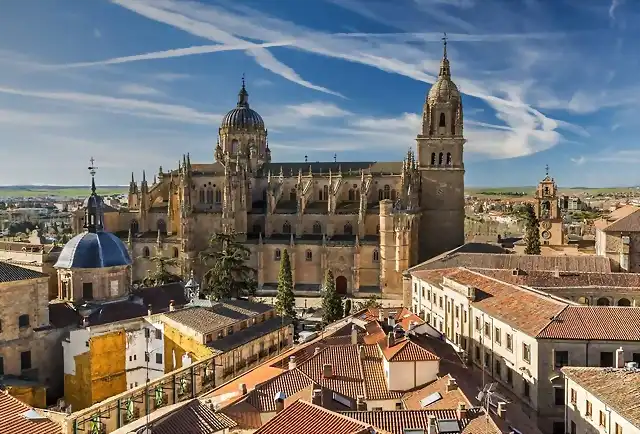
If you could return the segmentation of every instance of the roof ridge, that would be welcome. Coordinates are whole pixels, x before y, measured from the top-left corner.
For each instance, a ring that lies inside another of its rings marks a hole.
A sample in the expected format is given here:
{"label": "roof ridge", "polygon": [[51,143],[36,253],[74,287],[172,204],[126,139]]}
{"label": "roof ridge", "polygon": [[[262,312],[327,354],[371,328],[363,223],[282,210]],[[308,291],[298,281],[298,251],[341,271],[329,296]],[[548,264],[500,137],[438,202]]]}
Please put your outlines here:
{"label": "roof ridge", "polygon": [[[537,338],[541,336],[551,325],[555,323],[555,320],[552,318],[550,318],[546,325],[540,329],[537,333],[535,337]],[[557,316],[561,316],[562,315],[566,312],[569,307],[575,307],[573,306],[568,304],[559,312],[558,312]],[[579,319],[584,327],[584,321],[583,323],[582,318]]]}

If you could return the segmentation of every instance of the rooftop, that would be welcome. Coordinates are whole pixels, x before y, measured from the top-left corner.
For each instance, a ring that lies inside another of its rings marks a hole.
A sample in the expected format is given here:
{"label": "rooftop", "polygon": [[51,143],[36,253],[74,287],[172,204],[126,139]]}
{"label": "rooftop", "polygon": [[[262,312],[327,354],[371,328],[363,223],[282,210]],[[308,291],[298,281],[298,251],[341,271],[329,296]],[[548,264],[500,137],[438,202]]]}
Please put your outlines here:
{"label": "rooftop", "polygon": [[630,291],[634,291],[640,289],[640,274],[634,273],[616,273],[560,271],[521,270],[477,269],[472,269],[480,273],[509,283],[528,286],[536,288],[543,288],[547,290],[555,288],[626,288]]}
{"label": "rooftop", "polygon": [[260,314],[272,310],[272,306],[265,304],[252,302],[241,300],[229,300],[222,302],[216,303],[209,307],[188,307],[165,314],[170,319],[186,326],[199,333],[206,334]]}
{"label": "rooftop", "polygon": [[637,428],[640,428],[640,379],[640,370],[587,367],[565,367],[561,369],[565,375],[607,405]]}
{"label": "rooftop", "polygon": [[0,433],[23,434],[62,434],[62,427],[4,391],[0,391]]}
{"label": "rooftop", "polygon": [[48,277],[46,274],[19,266],[0,261],[0,283],[12,282],[17,281],[41,278]]}
{"label": "rooftop", "polygon": [[593,340],[618,341],[640,341],[640,309],[628,307],[582,306],[569,306],[558,315],[538,334],[538,338],[553,339]]}

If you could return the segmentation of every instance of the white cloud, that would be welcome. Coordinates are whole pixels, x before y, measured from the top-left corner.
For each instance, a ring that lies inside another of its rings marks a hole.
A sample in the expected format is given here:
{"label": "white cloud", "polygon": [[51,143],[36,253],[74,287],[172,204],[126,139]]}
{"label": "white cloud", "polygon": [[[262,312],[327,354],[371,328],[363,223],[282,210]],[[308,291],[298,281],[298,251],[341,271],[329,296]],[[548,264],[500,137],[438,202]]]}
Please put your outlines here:
{"label": "white cloud", "polygon": [[119,89],[118,88],[119,93],[131,95],[146,96],[153,96],[162,95],[162,92],[154,88],[147,86],[134,83],[122,84]]}
{"label": "white cloud", "polygon": [[586,160],[585,156],[581,156],[577,158],[570,158],[570,161],[579,166],[584,164],[587,160]]}
{"label": "white cloud", "polygon": [[31,128],[36,127],[60,127],[64,128],[68,127],[72,127],[80,124],[80,120],[74,116],[56,113],[48,113],[27,111],[4,109],[0,109],[0,125],[3,124],[22,127],[27,127]]}
{"label": "white cloud", "polygon": [[609,17],[611,21],[615,21],[616,20],[615,11],[623,4],[625,0],[611,0],[611,3],[608,11]]}
{"label": "white cloud", "polygon": [[152,79],[153,78],[160,81],[171,82],[187,79],[191,77],[191,75],[189,74],[179,73],[163,72],[165,73],[157,73],[152,75]]}

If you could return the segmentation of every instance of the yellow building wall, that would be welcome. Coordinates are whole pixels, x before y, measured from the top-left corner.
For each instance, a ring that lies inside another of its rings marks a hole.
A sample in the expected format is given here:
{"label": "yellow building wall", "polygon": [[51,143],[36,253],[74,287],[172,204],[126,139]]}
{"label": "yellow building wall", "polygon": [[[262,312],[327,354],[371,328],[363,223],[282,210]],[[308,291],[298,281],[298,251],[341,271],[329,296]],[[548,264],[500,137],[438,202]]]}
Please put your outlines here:
{"label": "yellow building wall", "polygon": [[[178,330],[170,326],[165,323],[164,328],[165,374],[171,371],[182,367],[182,355],[189,354],[193,362],[204,359],[214,354],[209,348],[192,338],[183,334]],[[176,367],[173,367],[173,356],[175,350]]]}
{"label": "yellow building wall", "polygon": [[74,412],[90,406],[92,402],[91,397],[90,355],[89,350],[75,357],[76,375],[64,374],[64,388],[65,402],[71,405]]}
{"label": "yellow building wall", "polygon": [[42,408],[46,408],[46,388],[42,386],[35,386],[31,387],[27,386],[23,387],[8,386],[7,389],[10,395],[18,399],[24,403],[32,407]]}
{"label": "yellow building wall", "polygon": [[117,331],[90,338],[90,353],[91,361],[90,365],[91,391],[91,396],[92,404],[127,390],[126,377],[126,337],[124,329]]}

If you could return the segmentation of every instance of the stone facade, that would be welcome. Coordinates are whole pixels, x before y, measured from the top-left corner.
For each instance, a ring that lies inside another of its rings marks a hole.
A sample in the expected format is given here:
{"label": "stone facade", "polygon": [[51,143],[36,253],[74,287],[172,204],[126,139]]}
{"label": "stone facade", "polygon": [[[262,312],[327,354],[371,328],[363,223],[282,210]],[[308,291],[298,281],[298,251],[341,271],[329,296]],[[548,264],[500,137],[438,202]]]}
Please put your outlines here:
{"label": "stone facade", "polygon": [[[235,109],[225,116],[219,129],[214,163],[192,164],[188,154],[179,160],[177,169],[165,172],[161,167],[151,184],[144,173],[140,185],[132,177],[127,208],[116,211],[105,210],[105,228],[127,240],[133,264],[133,281],[144,279],[154,265],[150,258],[159,255],[175,258],[179,264],[169,271],[186,276],[192,269],[199,279],[203,271],[197,256],[205,249],[212,233],[234,230],[251,251],[251,265],[257,269],[259,290],[272,288],[276,285],[281,251],[287,248],[291,256],[295,290],[319,291],[326,270],[333,270],[338,292],[356,294],[360,291],[378,291],[395,298],[402,294],[402,271],[428,258],[461,245],[464,241],[464,204],[463,123],[461,95],[452,80],[445,46],[439,77],[427,96],[424,106],[422,127],[417,138],[417,156],[410,150],[402,162],[322,162],[272,163],[264,121],[250,108],[244,83]],[[83,224],[80,210],[73,225],[79,229]]]}
{"label": "stone facade", "polygon": [[547,175],[538,185],[535,196],[535,212],[539,220],[540,230],[540,245],[560,246],[566,244],[566,240],[562,217],[559,204],[557,187],[554,179]]}

